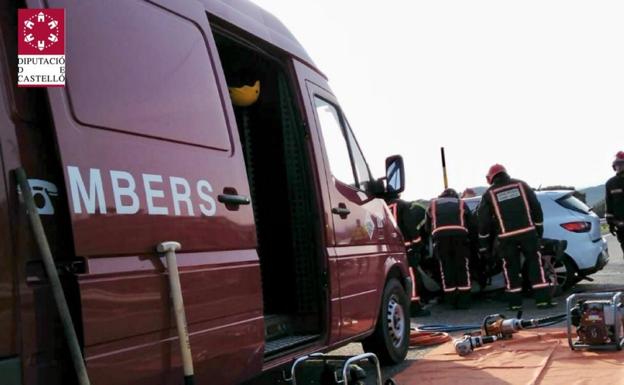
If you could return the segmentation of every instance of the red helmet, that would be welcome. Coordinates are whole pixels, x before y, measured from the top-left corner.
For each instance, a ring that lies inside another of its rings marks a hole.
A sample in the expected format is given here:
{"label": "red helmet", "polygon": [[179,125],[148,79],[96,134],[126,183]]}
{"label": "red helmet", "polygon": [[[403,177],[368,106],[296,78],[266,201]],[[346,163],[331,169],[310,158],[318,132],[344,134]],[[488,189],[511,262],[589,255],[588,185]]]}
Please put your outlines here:
{"label": "red helmet", "polygon": [[504,166],[503,166],[499,164],[493,164],[495,165],[491,166],[486,176],[486,181],[487,179],[488,184],[492,184],[493,180],[494,177],[499,174],[503,172],[505,173],[507,172]]}
{"label": "red helmet", "polygon": [[624,151],[620,151],[615,155],[615,159],[612,164],[613,169],[615,170],[616,165],[624,165]]}

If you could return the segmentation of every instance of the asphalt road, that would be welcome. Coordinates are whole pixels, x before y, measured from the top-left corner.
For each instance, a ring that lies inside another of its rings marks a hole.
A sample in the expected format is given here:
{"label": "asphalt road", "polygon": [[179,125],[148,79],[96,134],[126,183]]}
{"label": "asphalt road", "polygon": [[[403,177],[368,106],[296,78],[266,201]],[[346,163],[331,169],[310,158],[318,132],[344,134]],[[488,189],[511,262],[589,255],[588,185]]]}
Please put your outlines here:
{"label": "asphalt road", "polygon": [[[553,314],[563,313],[565,309],[565,298],[573,292],[586,291],[611,291],[617,289],[624,290],[624,258],[619,244],[613,236],[609,235],[607,237],[610,256],[609,262],[603,270],[591,276],[593,282],[583,280],[574,287],[555,299],[559,303],[557,307],[546,310],[539,310],[535,308],[533,300],[525,297],[523,306],[524,310],[523,318],[538,318]],[[506,311],[506,303],[496,298],[484,298],[474,302],[469,310],[454,310],[443,304],[434,304],[429,306],[432,316],[426,317],[412,318],[412,325],[433,324],[451,324],[455,325],[472,324],[480,324],[486,315],[500,313],[511,317],[516,315]],[[407,358],[402,364],[391,367],[387,367],[383,369],[385,379],[401,371],[431,350],[431,348],[420,349],[414,348],[408,352]],[[361,343],[353,343],[332,352],[332,354],[347,355],[353,355],[362,353]],[[455,336],[459,336],[463,333],[456,333]]]}

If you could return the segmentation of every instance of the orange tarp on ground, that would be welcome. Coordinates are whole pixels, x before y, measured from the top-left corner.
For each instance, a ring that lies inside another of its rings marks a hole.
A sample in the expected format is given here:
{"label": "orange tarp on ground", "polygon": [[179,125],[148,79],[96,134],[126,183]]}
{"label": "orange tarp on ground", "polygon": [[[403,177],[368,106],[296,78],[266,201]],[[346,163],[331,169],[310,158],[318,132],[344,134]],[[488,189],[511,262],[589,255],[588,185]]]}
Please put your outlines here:
{"label": "orange tarp on ground", "polygon": [[624,351],[573,351],[569,348],[565,331],[560,329],[541,329],[541,331],[524,331],[514,335],[513,339],[495,342],[477,349],[470,355],[463,357],[457,356],[451,341],[437,348],[399,374],[395,378],[400,385],[435,385],[439,384],[460,385],[485,384],[490,385],[587,385],[591,384],[602,385],[624,385]]}

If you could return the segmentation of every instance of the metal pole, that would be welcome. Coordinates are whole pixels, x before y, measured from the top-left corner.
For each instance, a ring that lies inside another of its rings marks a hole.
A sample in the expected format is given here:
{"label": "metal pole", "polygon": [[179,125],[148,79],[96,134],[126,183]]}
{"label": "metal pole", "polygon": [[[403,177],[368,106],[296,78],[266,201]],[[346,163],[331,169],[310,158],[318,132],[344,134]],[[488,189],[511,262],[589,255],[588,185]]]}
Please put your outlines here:
{"label": "metal pole", "polygon": [[173,301],[176,323],[179,339],[183,368],[185,385],[194,385],[194,373],[190,343],[181,288],[180,280],[175,251],[181,248],[180,243],[171,241],[167,242],[163,242],[157,245],[157,251],[166,255],[168,273],[170,285],[171,296]]}
{"label": "metal pole", "polygon": [[447,175],[445,158],[445,154],[444,147],[442,147],[440,148],[441,152],[441,158],[443,173],[444,188],[447,189],[448,187],[448,182]]}
{"label": "metal pole", "polygon": [[25,171],[21,168],[15,170],[16,178],[19,186],[39,251],[48,277],[55,301],[63,327],[64,332],[69,348],[71,357],[77,376],[80,385],[89,385],[90,383],[76,333],[74,327],[58,274],[38,211],[33,199],[32,194]]}

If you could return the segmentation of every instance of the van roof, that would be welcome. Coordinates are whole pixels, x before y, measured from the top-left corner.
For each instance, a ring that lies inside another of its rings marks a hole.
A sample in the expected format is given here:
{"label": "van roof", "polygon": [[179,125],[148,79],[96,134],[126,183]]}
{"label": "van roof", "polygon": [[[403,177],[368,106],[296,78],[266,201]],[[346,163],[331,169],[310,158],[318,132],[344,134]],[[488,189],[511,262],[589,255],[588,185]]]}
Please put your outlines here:
{"label": "van roof", "polygon": [[297,40],[294,36],[279,19],[255,4],[247,0],[202,0],[206,8],[209,13],[228,22],[285,51],[301,60],[316,70],[320,72],[301,44]]}

